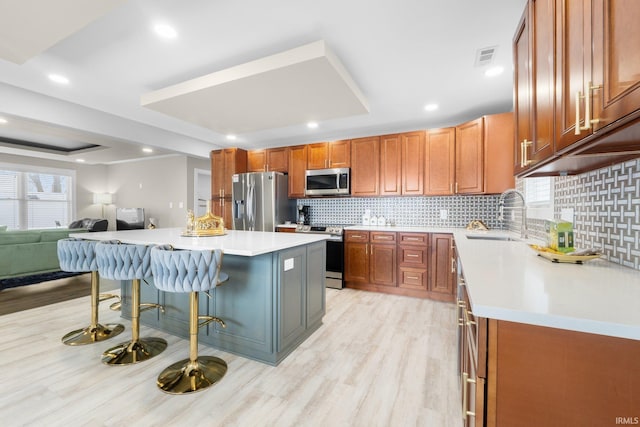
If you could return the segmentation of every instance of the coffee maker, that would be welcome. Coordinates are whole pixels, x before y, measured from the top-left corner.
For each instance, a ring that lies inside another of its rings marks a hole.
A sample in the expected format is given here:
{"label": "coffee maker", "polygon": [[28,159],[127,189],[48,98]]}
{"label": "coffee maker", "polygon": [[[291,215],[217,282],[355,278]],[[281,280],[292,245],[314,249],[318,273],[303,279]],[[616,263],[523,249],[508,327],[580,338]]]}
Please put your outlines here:
{"label": "coffee maker", "polygon": [[304,205],[297,205],[298,212],[297,215],[297,224],[304,225],[310,225],[310,217],[309,212],[310,206]]}

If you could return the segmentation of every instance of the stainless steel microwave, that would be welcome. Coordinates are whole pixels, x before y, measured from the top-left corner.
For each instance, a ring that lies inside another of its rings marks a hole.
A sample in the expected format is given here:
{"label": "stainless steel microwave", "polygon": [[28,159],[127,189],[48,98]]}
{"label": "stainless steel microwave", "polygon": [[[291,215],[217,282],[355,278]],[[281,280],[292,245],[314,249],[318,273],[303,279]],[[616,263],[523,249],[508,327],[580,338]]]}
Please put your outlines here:
{"label": "stainless steel microwave", "polygon": [[307,170],[305,180],[305,195],[310,196],[347,195],[350,194],[350,168],[334,168],[332,169]]}

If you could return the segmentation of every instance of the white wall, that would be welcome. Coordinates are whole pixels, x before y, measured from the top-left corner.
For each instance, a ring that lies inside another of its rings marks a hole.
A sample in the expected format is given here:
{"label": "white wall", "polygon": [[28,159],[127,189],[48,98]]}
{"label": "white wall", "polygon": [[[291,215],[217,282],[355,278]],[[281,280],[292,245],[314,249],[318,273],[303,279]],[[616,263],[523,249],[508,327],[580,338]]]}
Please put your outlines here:
{"label": "white wall", "polygon": [[182,155],[164,157],[110,165],[108,167],[108,184],[109,192],[115,193],[115,203],[109,213],[113,218],[113,224],[115,224],[115,207],[140,207],[145,209],[145,216],[148,224],[148,218],[156,218],[158,227],[184,227],[186,223],[186,213],[188,209],[193,207],[193,168],[210,169],[209,159],[193,158]]}
{"label": "white wall", "polygon": [[115,207],[141,207],[145,209],[146,219],[153,217],[157,219],[159,227],[183,227],[186,222],[186,210],[193,207],[194,191],[194,169],[210,170],[210,159],[190,157],[183,155],[176,155],[108,165],[85,165],[73,162],[66,162],[6,154],[0,155],[0,163],[17,164],[40,167],[76,170],[76,213],[74,218],[102,218],[102,206],[93,204],[93,193],[114,193],[114,204],[105,207],[105,216],[109,221],[109,230],[115,230]]}

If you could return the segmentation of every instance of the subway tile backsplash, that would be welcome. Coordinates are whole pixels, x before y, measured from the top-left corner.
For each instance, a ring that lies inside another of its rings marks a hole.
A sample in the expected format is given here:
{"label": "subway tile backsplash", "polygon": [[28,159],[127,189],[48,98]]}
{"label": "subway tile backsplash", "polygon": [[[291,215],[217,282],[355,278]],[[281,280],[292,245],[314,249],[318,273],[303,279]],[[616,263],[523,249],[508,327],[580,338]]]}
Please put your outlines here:
{"label": "subway tile backsplash", "polygon": [[[497,213],[498,196],[491,195],[487,196],[445,196],[423,197],[390,197],[368,198],[334,198],[298,199],[298,204],[310,206],[310,220],[312,224],[335,225],[346,225],[361,224],[365,209],[370,209],[372,215],[378,216],[382,215],[393,224],[403,226],[463,227],[471,220],[478,219],[483,221],[491,228],[498,228]],[[441,210],[446,210],[446,219],[441,219]]]}

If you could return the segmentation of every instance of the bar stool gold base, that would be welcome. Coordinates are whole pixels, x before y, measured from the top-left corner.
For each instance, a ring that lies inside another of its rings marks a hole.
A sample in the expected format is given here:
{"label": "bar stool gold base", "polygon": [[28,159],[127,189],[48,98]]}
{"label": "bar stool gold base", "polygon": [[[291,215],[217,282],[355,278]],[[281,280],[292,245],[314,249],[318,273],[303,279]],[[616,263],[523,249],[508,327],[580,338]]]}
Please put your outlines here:
{"label": "bar stool gold base", "polygon": [[227,370],[227,365],[225,361],[217,357],[207,356],[199,356],[194,364],[190,359],[184,359],[171,365],[162,371],[157,380],[158,387],[163,391],[170,394],[184,394],[201,391],[218,382],[225,374]]}
{"label": "bar stool gold base", "polygon": [[73,331],[68,333],[62,337],[62,342],[67,345],[73,346],[89,344],[106,340],[119,334],[124,331],[124,326],[121,324],[110,324],[104,325],[98,324],[95,326],[91,326]]}
{"label": "bar stool gold base", "polygon": [[167,342],[163,339],[151,337],[122,343],[104,352],[102,356],[102,363],[109,365],[129,365],[145,361],[159,354],[167,348]]}

